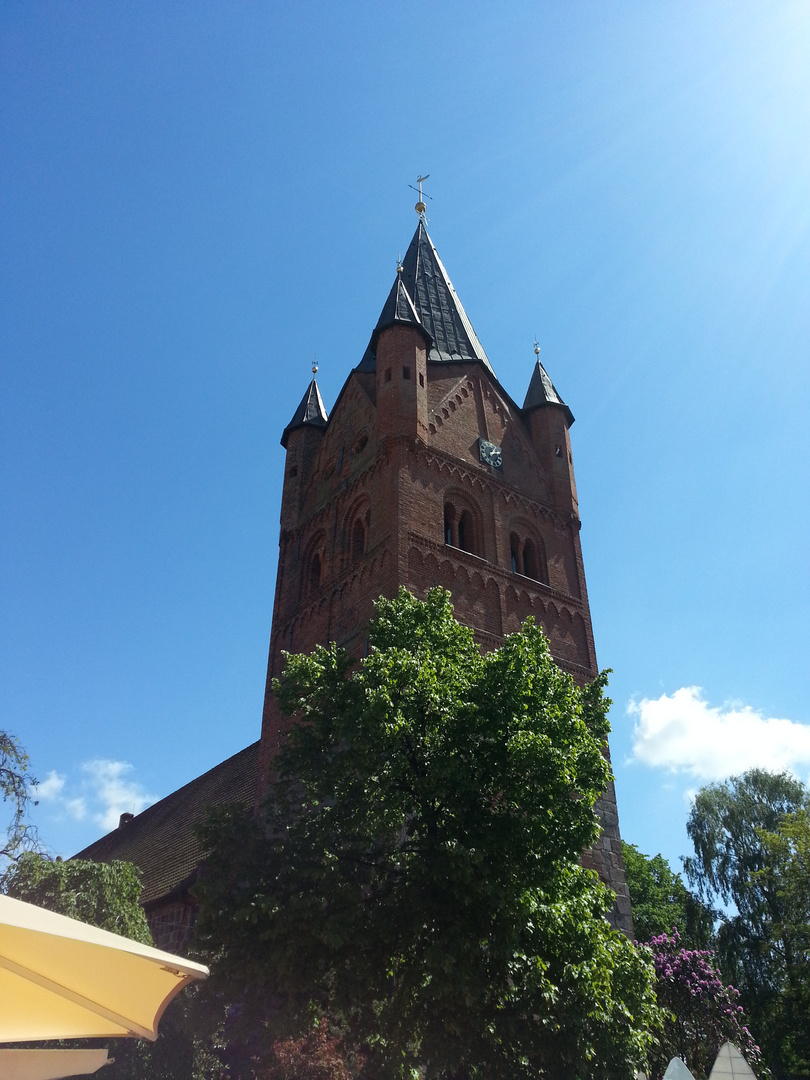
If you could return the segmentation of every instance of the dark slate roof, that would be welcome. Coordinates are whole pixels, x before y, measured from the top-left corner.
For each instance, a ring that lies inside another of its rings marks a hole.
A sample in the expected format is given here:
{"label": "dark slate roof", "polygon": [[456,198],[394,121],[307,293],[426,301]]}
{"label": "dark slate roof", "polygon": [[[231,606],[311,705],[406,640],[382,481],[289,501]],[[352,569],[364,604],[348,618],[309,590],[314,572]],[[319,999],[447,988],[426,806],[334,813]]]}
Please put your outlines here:
{"label": "dark slate roof", "polygon": [[422,332],[429,340],[430,336],[422,325],[411,298],[404,284],[401,272],[399,271],[379,318],[373,337],[375,344],[380,332],[389,326],[395,324],[416,325]]}
{"label": "dark slate roof", "polygon": [[430,335],[425,329],[421,322],[403,281],[400,267],[395,281],[389,294],[375,328],[365,354],[357,370],[364,372],[374,372],[376,368],[376,350],[379,337],[383,330],[395,324],[413,325],[423,333],[429,348],[432,343]]}
{"label": "dark slate roof", "polygon": [[256,788],[259,742],[257,741],[144,811],[77,854],[74,858],[104,862],[123,860],[133,863],[141,869],[143,888],[141,900],[145,905],[168,896],[193,879],[201,856],[199,843],[193,831],[195,825],[202,822],[209,807],[242,802],[252,804]]}
{"label": "dark slate roof", "polygon": [[528,410],[545,405],[558,405],[563,407],[566,412],[569,426],[574,423],[574,417],[569,408],[560,397],[546,371],[538,359],[534,369],[523,405],[523,410]]}
{"label": "dark slate roof", "polygon": [[[421,218],[402,264],[401,278],[407,297],[412,300],[418,320],[429,335],[432,343],[427,358],[433,362],[480,361],[494,374],[485,352],[449,279]],[[376,362],[376,340],[381,329],[382,315],[357,371],[374,371]],[[382,314],[391,301],[390,294]]]}
{"label": "dark slate roof", "polygon": [[281,444],[286,450],[288,437],[291,431],[303,426],[326,427],[328,417],[315,379],[313,378],[291,420],[282,432]]}

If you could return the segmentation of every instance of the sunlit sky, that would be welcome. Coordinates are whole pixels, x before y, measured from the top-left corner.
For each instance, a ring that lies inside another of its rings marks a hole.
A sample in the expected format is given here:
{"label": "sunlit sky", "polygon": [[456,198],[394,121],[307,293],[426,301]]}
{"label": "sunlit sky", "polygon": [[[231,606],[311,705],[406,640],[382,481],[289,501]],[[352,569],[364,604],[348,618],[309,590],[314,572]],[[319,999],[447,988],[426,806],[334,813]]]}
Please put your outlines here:
{"label": "sunlit sky", "polygon": [[429,231],[504,388],[521,402],[531,373],[535,334],[552,380],[577,417],[572,440],[583,524],[582,539],[599,664],[612,669],[612,748],[623,837],[680,865],[690,794],[703,784],[757,764],[810,776],[810,510],[810,3],[685,0],[464,3],[44,2],[5,1],[0,8],[0,357],[1,726],[20,737],[41,786],[34,818],[50,851],[70,855],[107,830],[124,810],[138,811],[258,738],[273,599],[283,455],[278,438],[302,396],[315,353],[327,409],[361,356],[416,223],[410,184],[427,172]]}

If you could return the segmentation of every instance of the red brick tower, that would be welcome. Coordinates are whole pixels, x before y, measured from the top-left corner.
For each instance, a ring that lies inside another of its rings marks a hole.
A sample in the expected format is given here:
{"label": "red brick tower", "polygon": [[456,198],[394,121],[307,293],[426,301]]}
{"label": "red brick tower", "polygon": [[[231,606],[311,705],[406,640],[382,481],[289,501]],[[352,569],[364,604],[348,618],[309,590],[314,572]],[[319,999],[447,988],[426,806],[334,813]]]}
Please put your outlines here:
{"label": "red brick tower", "polygon": [[[287,451],[281,513],[280,548],[259,763],[260,776],[268,776],[282,723],[270,686],[282,667],[282,650],[301,652],[332,639],[361,656],[374,600],[382,594],[392,598],[401,584],[420,597],[434,584],[450,589],[457,619],[471,627],[483,648],[495,647],[531,614],[544,629],[557,663],[581,684],[594,678],[597,668],[579,536],[580,523],[569,436],[573,417],[537,358],[522,409],[501,386],[444,269],[421,218],[361,362],[349,375],[328,418],[314,378],[280,440]],[[599,804],[604,835],[585,859],[617,893],[616,924],[631,929],[613,784]]]}

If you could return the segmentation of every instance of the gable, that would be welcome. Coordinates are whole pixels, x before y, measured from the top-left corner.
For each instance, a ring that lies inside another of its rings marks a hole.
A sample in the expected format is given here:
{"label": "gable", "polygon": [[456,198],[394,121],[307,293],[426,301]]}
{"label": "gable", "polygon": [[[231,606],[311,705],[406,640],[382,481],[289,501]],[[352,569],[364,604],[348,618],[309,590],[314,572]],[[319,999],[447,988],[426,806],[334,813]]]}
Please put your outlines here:
{"label": "gable", "polygon": [[550,492],[548,480],[519,412],[487,375],[480,365],[464,365],[465,369],[429,366],[428,407],[430,446],[473,466],[487,470],[480,457],[479,438],[502,448],[502,468],[494,471],[504,482],[523,491],[544,502],[550,502]]}

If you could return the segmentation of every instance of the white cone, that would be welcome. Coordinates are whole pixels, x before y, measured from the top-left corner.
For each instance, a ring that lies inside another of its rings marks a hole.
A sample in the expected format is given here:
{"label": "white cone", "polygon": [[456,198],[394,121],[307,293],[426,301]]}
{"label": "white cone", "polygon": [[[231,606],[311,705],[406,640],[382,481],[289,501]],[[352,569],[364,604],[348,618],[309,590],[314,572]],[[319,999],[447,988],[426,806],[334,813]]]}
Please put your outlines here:
{"label": "white cone", "polygon": [[755,1075],[738,1049],[731,1042],[726,1042],[721,1046],[708,1080],[756,1080]]}

